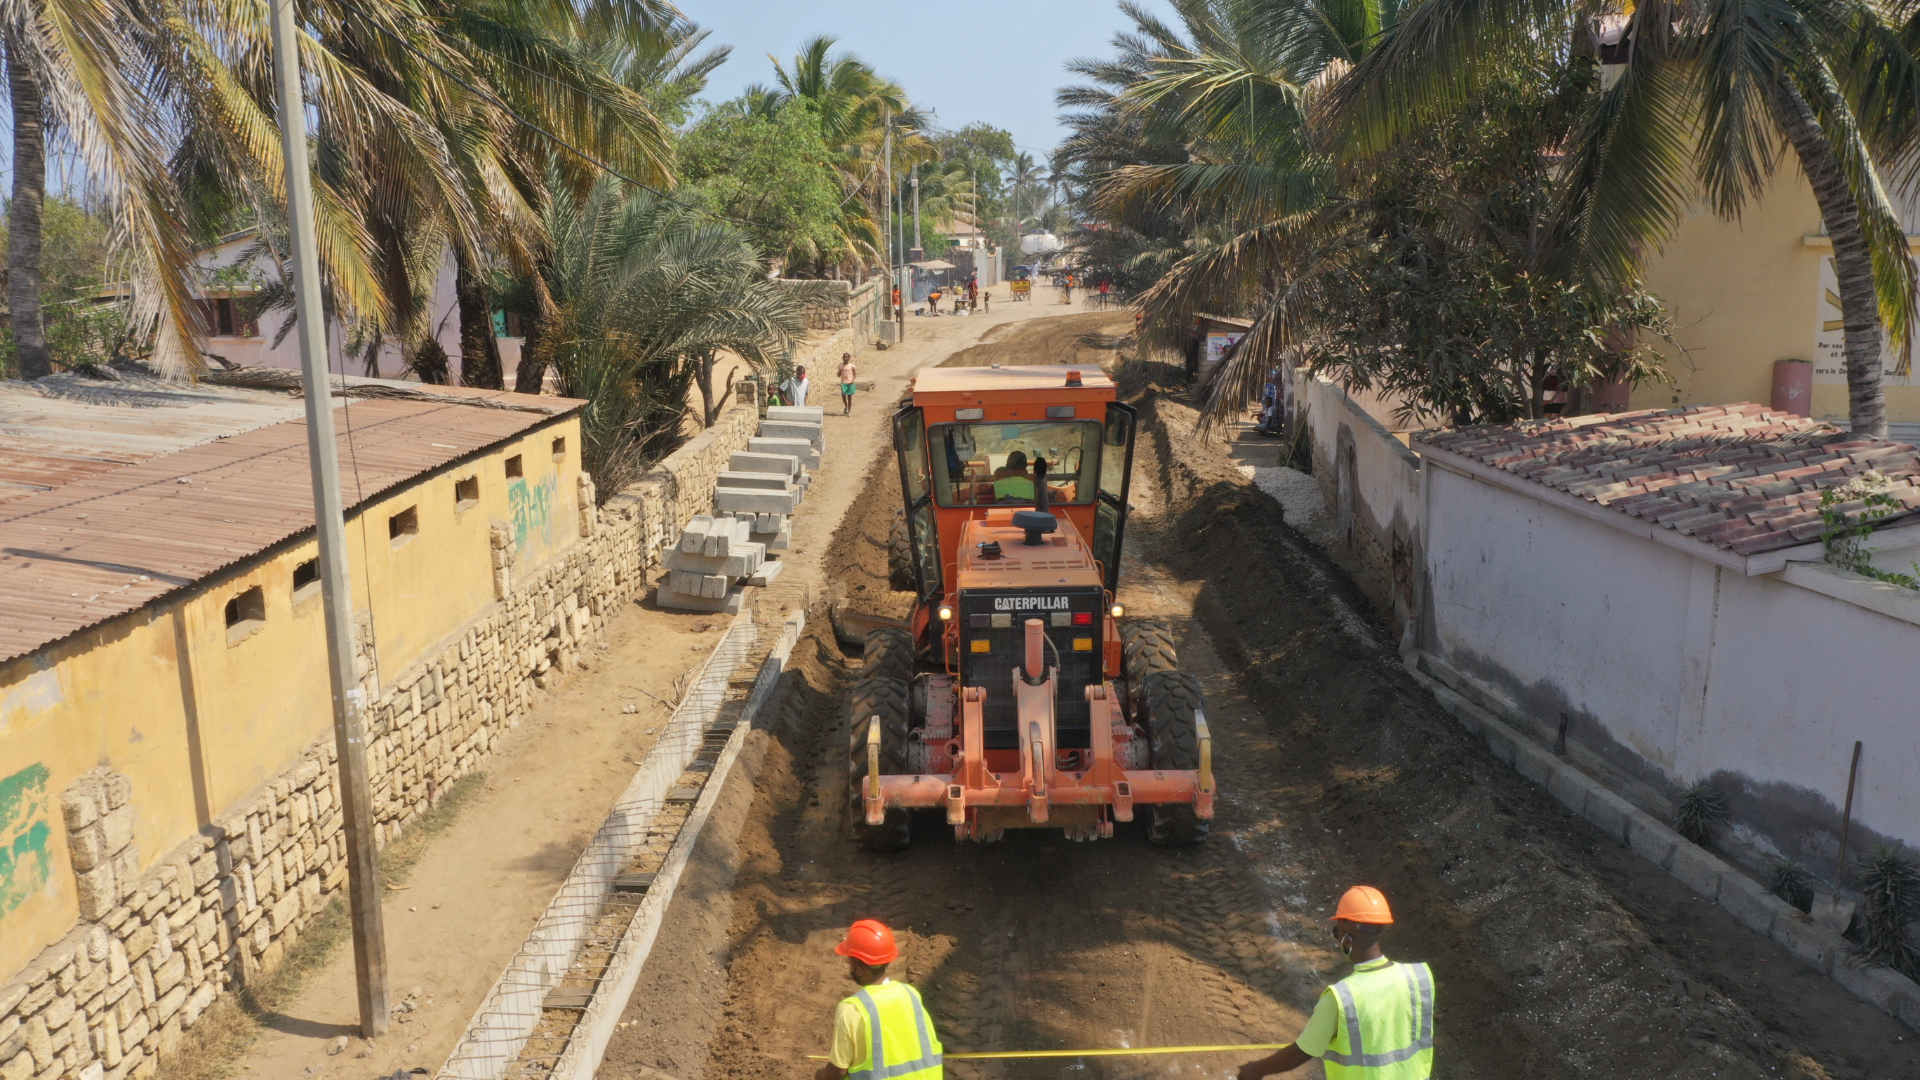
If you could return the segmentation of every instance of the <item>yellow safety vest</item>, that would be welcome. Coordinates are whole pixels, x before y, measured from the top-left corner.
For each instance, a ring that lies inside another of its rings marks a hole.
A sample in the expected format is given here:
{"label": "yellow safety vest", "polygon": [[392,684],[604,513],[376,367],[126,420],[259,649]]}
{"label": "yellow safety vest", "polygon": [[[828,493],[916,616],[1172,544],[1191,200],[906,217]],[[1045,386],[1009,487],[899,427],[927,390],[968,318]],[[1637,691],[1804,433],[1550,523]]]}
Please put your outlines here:
{"label": "yellow safety vest", "polygon": [[932,1022],[917,991],[906,983],[889,982],[863,988],[845,1002],[856,1004],[866,1013],[871,1041],[863,1057],[848,1073],[849,1080],[943,1080],[943,1048],[935,1037]]}
{"label": "yellow safety vest", "polygon": [[1323,1059],[1326,1080],[1428,1080],[1432,1073],[1434,988],[1430,968],[1424,963],[1403,964],[1390,962],[1384,967],[1354,972],[1329,988],[1339,1006],[1341,1022]]}

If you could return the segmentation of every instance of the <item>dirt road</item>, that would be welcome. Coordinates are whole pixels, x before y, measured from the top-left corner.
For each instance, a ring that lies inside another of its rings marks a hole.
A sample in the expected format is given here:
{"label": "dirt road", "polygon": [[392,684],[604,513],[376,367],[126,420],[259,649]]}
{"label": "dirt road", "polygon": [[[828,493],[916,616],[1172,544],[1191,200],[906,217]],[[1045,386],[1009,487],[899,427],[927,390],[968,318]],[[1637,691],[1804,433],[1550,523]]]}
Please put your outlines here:
{"label": "dirt road", "polygon": [[[949,1050],[1103,1047],[1284,1040],[1299,1028],[1324,982],[1345,973],[1322,921],[1340,890],[1356,880],[1383,886],[1402,920],[1386,940],[1390,955],[1434,964],[1439,988],[1438,1078],[1793,1077],[1810,1080],[1920,1076],[1909,1033],[1568,814],[1461,731],[1407,675],[1365,602],[1332,562],[1282,522],[1279,505],[1250,486],[1221,447],[1188,437],[1190,409],[1150,383],[1152,365],[1128,382],[1151,419],[1137,465],[1121,597],[1132,615],[1173,623],[1183,666],[1205,685],[1223,794],[1212,842],[1195,850],[1154,849],[1136,825],[1112,840],[1076,846],[1047,831],[1011,832],[1002,844],[956,844],[936,816],[920,820],[911,851],[885,856],[856,851],[843,835],[844,745],[840,696],[856,667],[819,618],[795,655],[800,677],[785,726],[764,740],[761,773],[733,828],[708,848],[709,890],[672,913],[662,936],[703,960],[697,971],[650,964],[600,1072],[606,1078],[805,1078],[825,1045],[833,1003],[849,990],[831,947],[848,921],[868,915],[889,921],[904,943],[900,973],[923,988]],[[866,481],[824,555],[829,590],[886,608],[884,542],[898,490],[891,452],[875,447]],[[1115,360],[1127,316],[1079,315],[1001,329],[951,362]],[[1225,1077],[1245,1054],[1176,1058],[1100,1058],[950,1065],[954,1077]]]}

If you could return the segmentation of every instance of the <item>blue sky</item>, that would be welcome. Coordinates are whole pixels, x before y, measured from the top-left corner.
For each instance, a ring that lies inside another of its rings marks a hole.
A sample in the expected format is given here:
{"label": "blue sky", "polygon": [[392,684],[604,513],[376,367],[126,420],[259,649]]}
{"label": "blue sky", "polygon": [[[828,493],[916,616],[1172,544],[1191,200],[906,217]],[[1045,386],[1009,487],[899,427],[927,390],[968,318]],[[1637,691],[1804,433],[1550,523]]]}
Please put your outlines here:
{"label": "blue sky", "polygon": [[[683,13],[713,33],[707,44],[732,44],[732,57],[715,73],[704,96],[715,101],[733,97],[750,84],[774,82],[769,52],[788,64],[803,40],[826,33],[903,87],[917,104],[936,110],[941,127],[956,128],[983,121],[1011,132],[1016,143],[1041,157],[1064,137],[1053,101],[1054,90],[1070,81],[1063,65],[1074,58],[1111,55],[1110,39],[1127,23],[1114,0],[981,0],[888,5],[848,0],[678,0]],[[1146,0],[1148,8],[1169,12],[1164,0]]]}

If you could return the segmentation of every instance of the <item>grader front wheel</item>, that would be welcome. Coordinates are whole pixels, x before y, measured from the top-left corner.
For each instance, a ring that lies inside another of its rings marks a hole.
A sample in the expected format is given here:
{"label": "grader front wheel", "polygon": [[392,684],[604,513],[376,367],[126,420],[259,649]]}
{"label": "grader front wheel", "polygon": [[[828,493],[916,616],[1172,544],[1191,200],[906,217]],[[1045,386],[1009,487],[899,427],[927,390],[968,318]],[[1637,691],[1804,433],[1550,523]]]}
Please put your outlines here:
{"label": "grader front wheel", "polygon": [[890,531],[888,549],[889,584],[892,590],[899,592],[914,592],[917,588],[912,557],[912,548],[905,508],[896,509]]}
{"label": "grader front wheel", "polygon": [[898,774],[908,772],[907,753],[910,720],[907,683],[900,679],[882,676],[862,678],[855,686],[848,702],[846,726],[849,740],[848,815],[856,841],[866,850],[883,852],[904,850],[911,842],[911,814],[904,808],[887,809],[881,825],[867,825],[865,817],[865,782],[869,774],[869,729],[877,716],[880,726],[879,770],[883,774]]}
{"label": "grader front wheel", "polygon": [[[1205,710],[1200,684],[1193,676],[1176,671],[1158,671],[1144,676],[1142,691],[1150,738],[1150,761],[1155,769],[1190,770],[1199,768],[1200,758],[1196,718]],[[1210,821],[1198,817],[1192,804],[1162,804],[1152,806],[1147,830],[1150,842],[1168,846],[1186,846],[1202,843],[1208,836]]]}

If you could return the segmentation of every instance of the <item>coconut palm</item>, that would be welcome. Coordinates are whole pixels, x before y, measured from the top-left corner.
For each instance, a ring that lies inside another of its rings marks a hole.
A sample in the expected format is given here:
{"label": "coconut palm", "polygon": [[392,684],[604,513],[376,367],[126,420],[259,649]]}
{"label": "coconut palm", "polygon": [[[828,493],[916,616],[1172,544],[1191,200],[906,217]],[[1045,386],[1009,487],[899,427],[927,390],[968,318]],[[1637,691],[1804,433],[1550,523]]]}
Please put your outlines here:
{"label": "coconut palm", "polygon": [[1675,227],[1697,196],[1729,220],[1770,187],[1785,144],[1809,181],[1832,247],[1844,326],[1851,420],[1854,432],[1880,438],[1887,431],[1881,382],[1883,326],[1904,348],[1912,316],[1916,275],[1899,220],[1885,192],[1894,180],[1914,182],[1913,166],[1891,173],[1886,162],[1912,163],[1920,76],[1909,45],[1912,28],[1893,21],[1888,9],[1859,0],[1767,0],[1739,5],[1698,0],[1612,9],[1562,2],[1508,3],[1502,0],[1423,0],[1382,31],[1378,44],[1334,92],[1333,103],[1348,150],[1375,150],[1457,106],[1499,74],[1513,51],[1541,41],[1570,42],[1574,62],[1605,63],[1608,82],[1591,99],[1565,150],[1566,184],[1560,209],[1575,230],[1579,264],[1608,280],[1622,281]]}
{"label": "coconut palm", "polygon": [[717,419],[733,389],[713,387],[716,365],[723,355],[737,356],[759,371],[771,370],[805,332],[804,307],[822,298],[829,284],[791,286],[767,280],[763,262],[740,230],[604,176],[581,198],[559,185],[544,221],[553,246],[541,274],[552,303],[534,345],[558,373],[562,393],[589,401],[583,414],[584,464],[597,477],[603,498],[616,492],[678,436],[690,386],[700,390],[703,406],[696,415],[707,426]]}

